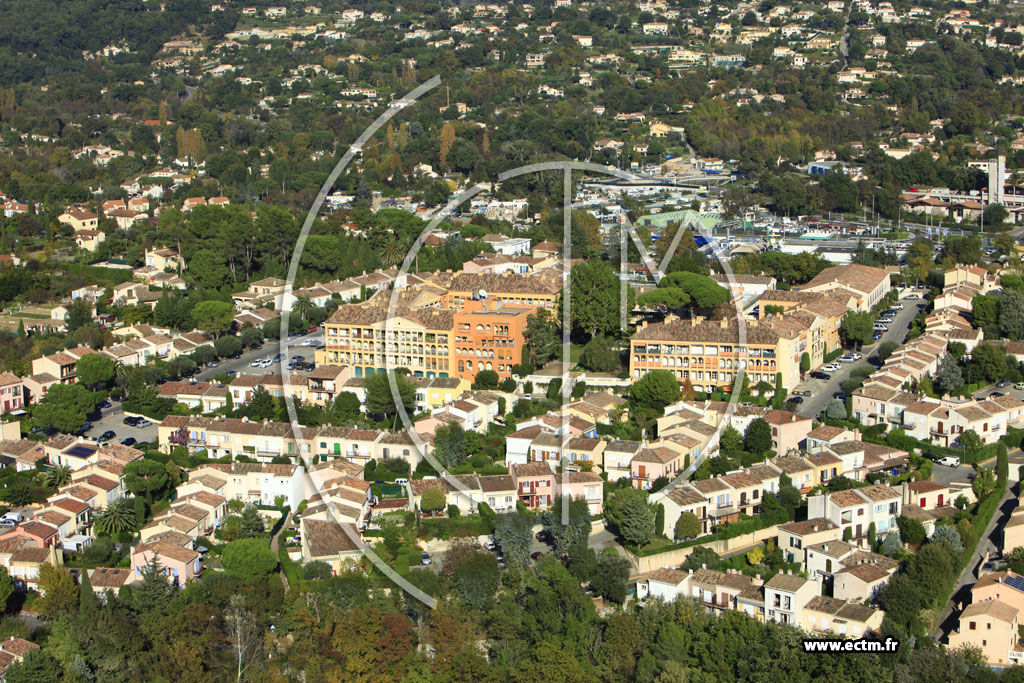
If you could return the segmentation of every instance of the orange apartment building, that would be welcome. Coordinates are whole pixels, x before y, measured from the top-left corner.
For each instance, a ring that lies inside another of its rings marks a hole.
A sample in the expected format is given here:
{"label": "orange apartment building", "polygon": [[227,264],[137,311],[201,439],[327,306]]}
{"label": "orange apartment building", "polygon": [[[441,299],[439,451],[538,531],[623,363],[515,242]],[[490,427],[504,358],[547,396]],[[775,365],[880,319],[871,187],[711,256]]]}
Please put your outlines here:
{"label": "orange apartment building", "polygon": [[448,291],[439,299],[442,306],[449,309],[461,309],[469,302],[481,297],[481,292],[488,302],[505,306],[554,309],[562,288],[561,280],[555,273],[535,274],[526,275],[511,273],[496,274],[488,273],[461,273],[453,276],[449,282],[443,285]]}
{"label": "orange apartment building", "polygon": [[536,310],[536,306],[516,307],[503,306],[500,302],[490,302],[486,300],[468,300],[454,315],[454,354],[452,361],[454,376],[471,380],[482,370],[494,370],[502,380],[512,376],[511,368],[521,362],[523,346],[525,342],[524,333],[528,316]]}

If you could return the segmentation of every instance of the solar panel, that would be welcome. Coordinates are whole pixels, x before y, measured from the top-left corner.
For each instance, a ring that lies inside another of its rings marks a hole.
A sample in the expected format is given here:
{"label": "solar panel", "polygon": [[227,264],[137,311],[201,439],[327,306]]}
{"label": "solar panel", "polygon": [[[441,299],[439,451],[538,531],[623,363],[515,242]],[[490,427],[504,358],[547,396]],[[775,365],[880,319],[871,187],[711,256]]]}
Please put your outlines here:
{"label": "solar panel", "polygon": [[81,445],[75,445],[65,451],[66,454],[76,457],[86,458],[95,453],[96,449]]}
{"label": "solar panel", "polygon": [[1002,582],[1018,590],[1024,591],[1024,577],[1012,576],[1007,576]]}

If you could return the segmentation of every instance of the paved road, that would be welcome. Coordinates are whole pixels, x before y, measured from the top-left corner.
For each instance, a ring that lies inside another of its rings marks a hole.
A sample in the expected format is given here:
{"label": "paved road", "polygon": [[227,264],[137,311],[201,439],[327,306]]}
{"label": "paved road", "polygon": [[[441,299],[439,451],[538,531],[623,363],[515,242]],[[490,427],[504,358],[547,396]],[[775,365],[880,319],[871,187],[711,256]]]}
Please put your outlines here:
{"label": "paved road", "polygon": [[805,398],[798,411],[799,414],[810,417],[816,417],[825,409],[835,393],[841,391],[842,382],[848,378],[853,369],[873,363],[875,367],[882,365],[877,355],[877,349],[883,342],[892,341],[902,344],[915,316],[927,306],[925,301],[906,300],[901,298],[900,303],[904,304],[904,310],[898,311],[895,321],[888,325],[889,329],[874,345],[862,351],[863,359],[854,363],[840,363],[840,370],[831,374],[830,380],[807,379],[794,389],[812,392],[812,396]]}
{"label": "paved road", "polygon": [[997,510],[976,547],[975,551],[958,579],[950,601],[944,608],[939,617],[938,626],[931,635],[935,640],[948,643],[948,637],[952,630],[958,626],[959,606],[971,602],[970,588],[975,583],[980,565],[987,552],[989,558],[998,556],[1002,530],[1011,513],[1018,506],[1015,493],[1016,485],[1009,484]]}

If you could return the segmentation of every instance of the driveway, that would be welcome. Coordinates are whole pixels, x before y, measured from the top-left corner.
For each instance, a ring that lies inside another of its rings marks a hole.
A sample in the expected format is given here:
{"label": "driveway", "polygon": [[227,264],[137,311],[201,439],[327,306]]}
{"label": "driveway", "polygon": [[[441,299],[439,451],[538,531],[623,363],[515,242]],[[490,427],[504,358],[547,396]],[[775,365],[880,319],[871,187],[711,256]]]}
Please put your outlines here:
{"label": "driveway", "polygon": [[876,368],[882,364],[877,354],[878,346],[887,341],[903,344],[914,317],[926,307],[926,302],[901,299],[899,303],[903,304],[903,310],[898,311],[895,319],[881,338],[861,351],[863,358],[859,361],[852,363],[839,363],[840,371],[830,373],[830,380],[807,379],[794,389],[811,392],[811,396],[805,397],[797,412],[808,417],[817,417],[827,406],[836,392],[840,392],[842,383],[847,379],[855,368],[873,364]]}

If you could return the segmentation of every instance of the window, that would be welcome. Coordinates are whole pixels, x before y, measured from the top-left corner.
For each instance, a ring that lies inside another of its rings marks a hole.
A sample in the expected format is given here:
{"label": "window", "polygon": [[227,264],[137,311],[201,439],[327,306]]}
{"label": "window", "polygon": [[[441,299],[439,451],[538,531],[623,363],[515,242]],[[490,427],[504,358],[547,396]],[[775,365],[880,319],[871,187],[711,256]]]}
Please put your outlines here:
{"label": "window", "polygon": [[976,622],[971,621],[968,625],[970,631],[971,630],[976,630]]}

